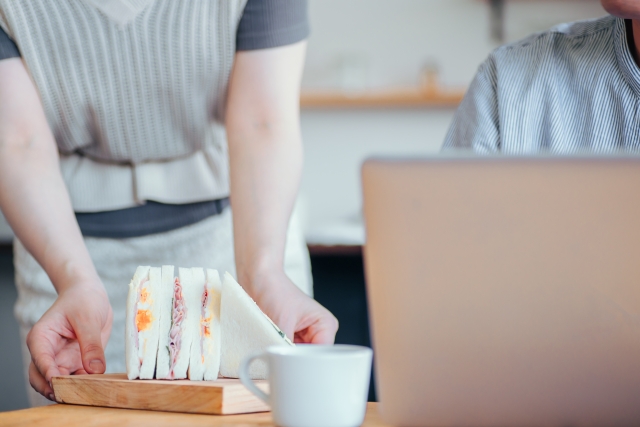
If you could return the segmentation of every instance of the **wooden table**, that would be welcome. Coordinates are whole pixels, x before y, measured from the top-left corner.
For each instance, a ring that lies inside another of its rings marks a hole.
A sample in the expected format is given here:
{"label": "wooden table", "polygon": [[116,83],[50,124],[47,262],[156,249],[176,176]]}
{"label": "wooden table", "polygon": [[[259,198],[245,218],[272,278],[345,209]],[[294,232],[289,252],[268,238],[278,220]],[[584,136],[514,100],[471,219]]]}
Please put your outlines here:
{"label": "wooden table", "polygon": [[[43,407],[0,413],[0,426],[43,426],[50,427],[67,426],[72,427],[79,426],[114,426],[118,427],[137,426],[160,426],[175,427],[184,425],[195,426],[222,427],[241,426],[245,427],[256,426],[266,427],[274,425],[270,413],[263,413],[240,415],[230,415],[222,416],[185,414],[162,412],[92,407],[69,405],[52,405]],[[378,414],[378,407],[376,403],[368,403],[367,412],[363,426],[370,427],[385,427]]]}

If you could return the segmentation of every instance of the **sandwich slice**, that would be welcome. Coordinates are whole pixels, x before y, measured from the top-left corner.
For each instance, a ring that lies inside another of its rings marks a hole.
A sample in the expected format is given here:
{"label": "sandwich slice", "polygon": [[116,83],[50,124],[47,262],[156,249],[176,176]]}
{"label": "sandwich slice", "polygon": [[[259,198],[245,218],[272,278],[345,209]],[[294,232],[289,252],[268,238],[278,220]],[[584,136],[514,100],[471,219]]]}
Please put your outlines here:
{"label": "sandwich slice", "polygon": [[[220,368],[220,374],[225,377],[232,378],[238,378],[240,365],[245,358],[256,352],[264,350],[269,346],[278,345],[290,346],[294,345],[278,327],[264,314],[253,300],[235,280],[229,273],[225,273],[222,286],[221,307],[222,350]],[[250,375],[252,379],[267,379],[267,367],[263,361],[257,360],[250,367]]]}
{"label": "sandwich slice", "polygon": [[194,328],[194,334],[191,346],[191,355],[189,365],[188,376],[189,380],[217,380],[220,360],[220,345],[219,320],[220,280],[217,271],[211,270],[206,271],[201,268],[192,268],[192,284],[198,292],[193,292],[198,298],[187,298],[187,310],[191,313],[198,313],[197,323]]}
{"label": "sandwich slice", "polygon": [[184,302],[181,285],[175,276],[174,270],[174,266],[164,265],[161,271],[161,306],[159,324],[159,346],[157,360],[156,379],[172,379],[172,373],[177,357],[184,317]]}
{"label": "sandwich slice", "polygon": [[190,268],[191,280],[189,286],[194,288],[192,293],[190,288],[186,298],[189,321],[189,327],[193,334],[190,352],[189,368],[187,373],[190,380],[202,381],[204,377],[205,364],[203,346],[204,335],[202,329],[203,297],[206,293],[205,283],[206,281],[204,272],[202,268]]}
{"label": "sandwich slice", "polygon": [[163,266],[162,271],[163,303],[163,308],[160,320],[160,348],[158,354],[158,366],[156,374],[156,379],[186,379],[191,355],[191,346],[200,311],[198,305],[194,300],[198,298],[197,291],[193,283],[193,276],[190,268],[179,268],[178,278],[174,276],[174,266]]}
{"label": "sandwich slice", "polygon": [[179,344],[177,347],[177,354],[172,374],[172,379],[184,379],[188,378],[188,372],[191,355],[191,349],[194,342],[197,342],[196,335],[199,335],[198,329],[198,325],[200,317],[200,300],[202,287],[197,285],[193,276],[192,269],[188,268],[179,268],[178,277],[176,280],[176,284],[181,286],[184,303],[184,317],[182,321],[183,325],[179,333]]}
{"label": "sandwich slice", "polygon": [[161,303],[160,289],[161,285],[161,273],[160,268],[152,268],[148,266],[139,266],[136,271],[129,285],[126,316],[125,338],[126,367],[128,379],[153,379],[156,366],[156,359],[159,342],[159,322]]}
{"label": "sandwich slice", "polygon": [[218,271],[213,269],[207,269],[206,274],[205,293],[203,297],[202,331],[204,339],[203,342],[203,351],[205,362],[204,380],[209,381],[217,379],[219,374],[222,342],[221,337],[220,312],[221,293],[222,285]]}

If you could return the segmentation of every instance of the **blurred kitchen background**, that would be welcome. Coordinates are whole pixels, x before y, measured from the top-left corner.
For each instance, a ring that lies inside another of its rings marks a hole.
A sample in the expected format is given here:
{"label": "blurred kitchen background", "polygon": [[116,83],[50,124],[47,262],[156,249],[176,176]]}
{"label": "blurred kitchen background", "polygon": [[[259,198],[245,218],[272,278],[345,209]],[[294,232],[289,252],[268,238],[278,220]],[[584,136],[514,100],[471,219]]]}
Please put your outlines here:
{"label": "blurred kitchen background", "polygon": [[[597,0],[308,0],[312,32],[309,40],[302,99],[302,128],[305,150],[305,167],[298,206],[311,252],[316,298],[336,315],[341,323],[336,342],[369,345],[369,337],[361,249],[364,239],[361,211],[360,166],[365,158],[376,155],[420,155],[435,153],[439,150],[455,110],[478,66],[495,47],[564,22],[594,18],[606,14]],[[13,279],[10,229],[0,217],[0,411],[27,407],[24,375],[21,361],[18,328],[12,313],[16,295]],[[372,387],[371,400],[376,396]]]}

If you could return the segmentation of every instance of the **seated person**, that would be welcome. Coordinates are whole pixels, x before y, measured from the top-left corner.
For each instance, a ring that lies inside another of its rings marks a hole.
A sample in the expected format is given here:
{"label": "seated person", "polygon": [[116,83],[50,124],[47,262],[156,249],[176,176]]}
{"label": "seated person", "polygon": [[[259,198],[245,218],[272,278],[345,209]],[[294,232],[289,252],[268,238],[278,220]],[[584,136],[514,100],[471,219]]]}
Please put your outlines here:
{"label": "seated person", "polygon": [[601,0],[602,6],[613,15],[598,19],[561,25],[549,31],[533,35],[521,41],[497,48],[481,66],[455,116],[445,141],[444,148],[467,148],[479,153],[527,154],[543,151],[551,153],[638,151],[640,145],[640,0]]}

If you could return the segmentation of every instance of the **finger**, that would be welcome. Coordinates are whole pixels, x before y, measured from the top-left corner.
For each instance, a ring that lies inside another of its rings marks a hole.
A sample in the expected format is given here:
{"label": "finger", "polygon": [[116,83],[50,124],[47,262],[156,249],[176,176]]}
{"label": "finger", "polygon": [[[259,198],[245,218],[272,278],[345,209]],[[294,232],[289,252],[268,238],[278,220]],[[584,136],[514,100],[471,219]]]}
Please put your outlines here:
{"label": "finger", "polygon": [[92,321],[79,322],[74,325],[74,331],[78,340],[80,348],[83,367],[86,372],[90,374],[100,374],[104,373],[106,369],[106,365],[103,347],[101,337],[101,332],[102,326],[99,321],[91,320]]}
{"label": "finger", "polygon": [[335,340],[335,336],[338,329],[338,321],[332,316],[320,320],[306,328],[300,331],[296,332],[296,342],[316,344],[333,344]]}
{"label": "finger", "polygon": [[[55,358],[56,351],[51,341],[59,337],[49,337],[46,331],[37,323],[31,330],[27,336],[27,343],[32,359],[34,366],[44,378],[49,383],[54,376],[59,376],[60,374]],[[49,334],[57,334],[54,332],[49,330]]]}
{"label": "finger", "polygon": [[302,344],[307,343],[306,339],[305,338],[306,330],[302,331],[300,331],[295,333],[293,342],[296,344]]}
{"label": "finger", "polygon": [[331,331],[327,329],[320,329],[312,335],[308,342],[312,344],[334,344],[335,339],[336,331]]}
{"label": "finger", "polygon": [[316,328],[311,327],[301,331],[297,332],[295,336],[294,343],[309,344],[325,344],[329,345],[334,343],[335,338],[335,334],[332,334],[323,330],[320,330]]}
{"label": "finger", "polygon": [[55,401],[55,399],[52,388],[49,383],[44,377],[38,370],[32,361],[29,366],[29,380],[30,384],[37,392],[41,394],[45,397],[50,400]]}

